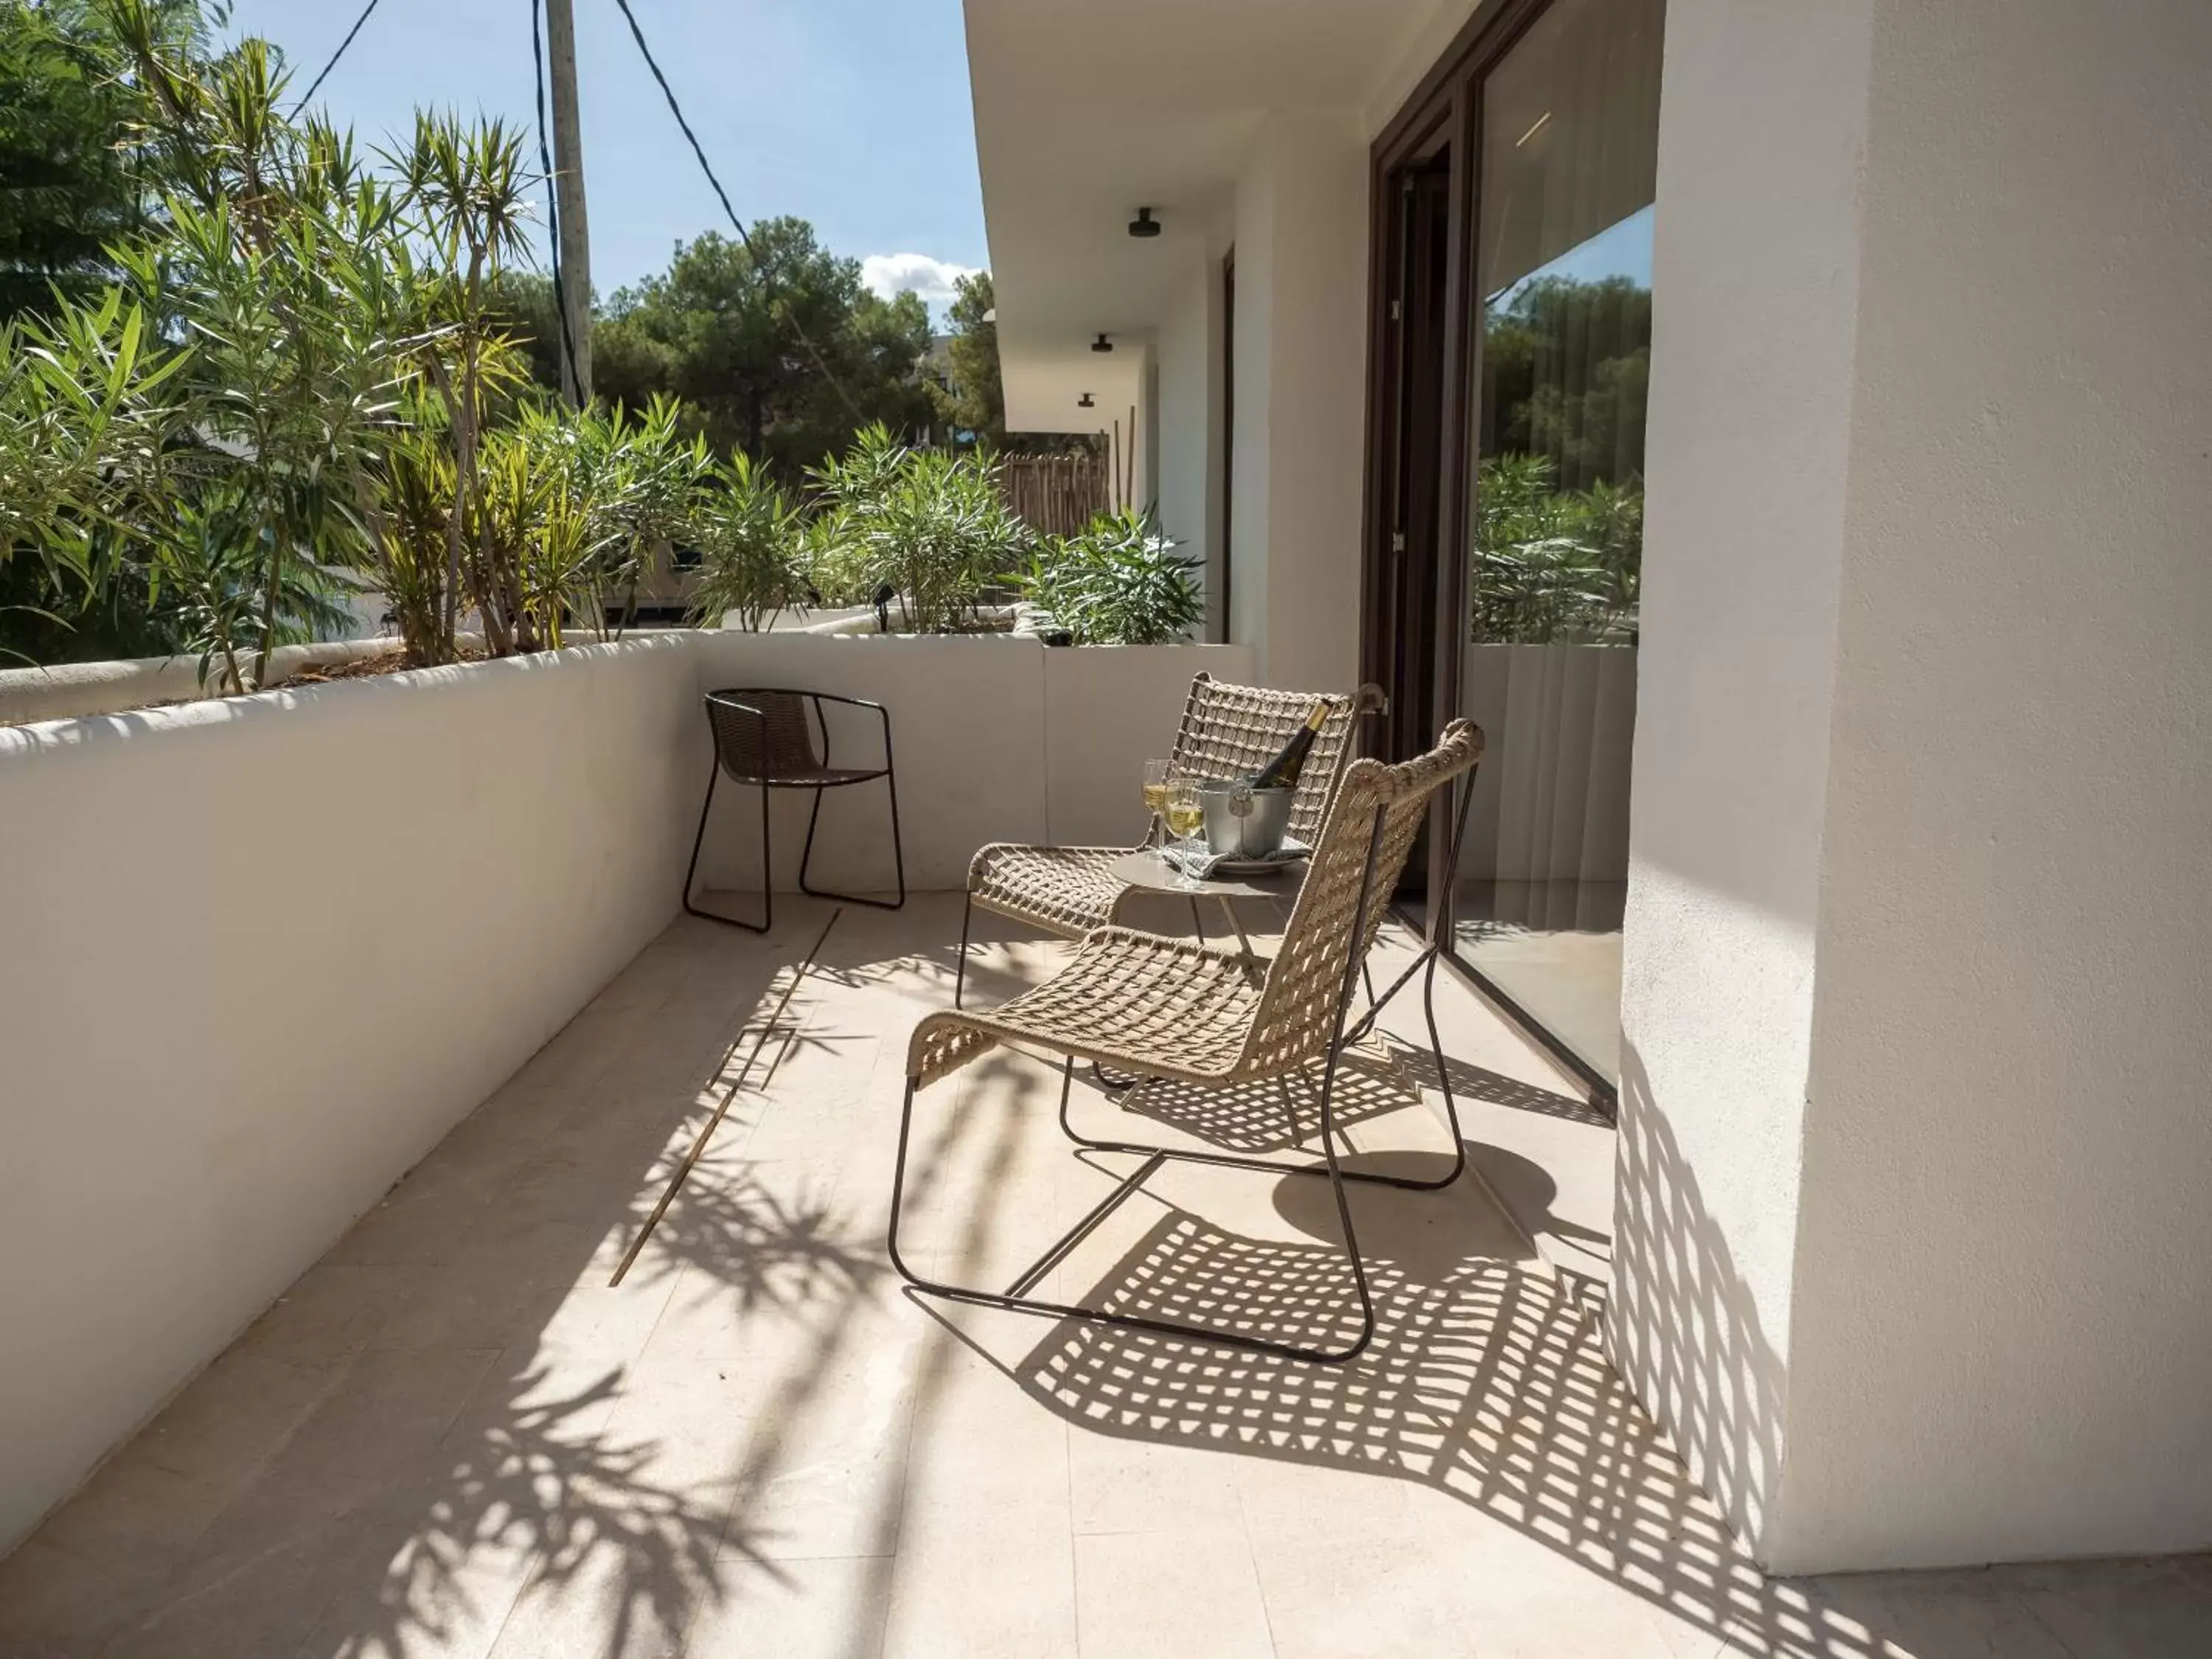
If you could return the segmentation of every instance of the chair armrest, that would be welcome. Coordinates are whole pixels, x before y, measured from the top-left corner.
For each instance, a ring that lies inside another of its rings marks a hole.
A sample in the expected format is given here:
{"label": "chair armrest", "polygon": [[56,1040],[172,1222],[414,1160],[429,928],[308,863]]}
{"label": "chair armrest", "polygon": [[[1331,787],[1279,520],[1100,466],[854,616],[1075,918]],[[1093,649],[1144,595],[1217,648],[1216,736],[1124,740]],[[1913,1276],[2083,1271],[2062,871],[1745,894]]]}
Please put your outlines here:
{"label": "chair armrest", "polygon": [[887,774],[893,769],[893,750],[887,710],[880,702],[824,692],[811,691],[805,693],[813,704],[817,724],[822,736],[822,763],[826,767],[830,764],[831,735],[822,706],[825,702],[875,712],[880,724],[883,749],[883,769]]}

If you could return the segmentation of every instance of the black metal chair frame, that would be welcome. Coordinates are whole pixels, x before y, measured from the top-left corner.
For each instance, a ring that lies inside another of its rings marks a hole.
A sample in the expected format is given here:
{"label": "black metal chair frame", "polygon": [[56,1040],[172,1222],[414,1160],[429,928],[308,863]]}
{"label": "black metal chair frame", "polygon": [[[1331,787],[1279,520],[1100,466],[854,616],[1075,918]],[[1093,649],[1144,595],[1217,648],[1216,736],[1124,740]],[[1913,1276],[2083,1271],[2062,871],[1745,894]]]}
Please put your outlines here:
{"label": "black metal chair frame", "polygon": [[[744,699],[775,696],[805,700],[811,707],[821,738],[820,767],[830,769],[831,738],[822,704],[828,702],[872,711],[882,724],[883,766],[833,780],[743,775],[726,765],[719,738],[715,743],[712,769],[684,882],[684,908],[690,915],[757,933],[767,933],[773,925],[773,871],[770,802],[772,792],[780,789],[812,789],[814,793],[800,868],[799,886],[807,896],[888,909],[902,908],[907,897],[895,772],[895,759],[888,713],[879,702],[829,693],[784,688],[744,688],[708,691],[703,702],[750,716],[760,723],[763,736],[760,751],[766,753],[767,713]],[[811,854],[824,790],[874,781],[879,778],[887,782],[897,898],[890,901],[817,888],[808,880]],[[762,921],[755,923],[702,908],[693,902],[694,881],[718,781],[726,773],[732,781],[759,789],[763,911]]]}
{"label": "black metal chair frame", "polygon": [[[908,1078],[902,1111],[888,1237],[888,1257],[900,1275],[916,1290],[952,1301],[1060,1320],[1137,1330],[1322,1364],[1343,1364],[1359,1356],[1372,1340],[1376,1326],[1374,1304],[1349,1208],[1346,1183],[1357,1182],[1417,1192],[1439,1191],[1456,1182],[1468,1166],[1466,1149],[1433,1006],[1433,981],[1443,945],[1433,937],[1355,1024],[1346,1025],[1355,988],[1364,971],[1366,922],[1374,905],[1389,902],[1373,890],[1385,810],[1378,805],[1370,831],[1366,865],[1338,995],[1334,1035],[1328,1045],[1318,1102],[1322,1163],[1290,1164],[1238,1154],[1091,1138],[1078,1133],[1068,1119],[1074,1057],[1064,1057],[1059,1115],[1062,1132],[1081,1150],[1141,1156],[1145,1160],[1081,1219],[1055,1241],[1001,1292],[923,1278],[908,1267],[898,1247],[899,1220],[917,1080]],[[1361,1313],[1360,1334],[1346,1346],[1336,1349],[1310,1347],[1193,1323],[1115,1313],[1030,1297],[1026,1293],[1170,1159],[1258,1170],[1274,1176],[1324,1176],[1331,1184]],[[1368,1036],[1384,1007],[1418,974],[1422,975],[1424,1014],[1453,1146],[1449,1172],[1432,1180],[1343,1169],[1336,1150],[1333,1089],[1343,1050]],[[1447,891],[1455,878],[1474,790],[1474,770],[1458,780],[1462,792],[1444,874]],[[1297,1118],[1287,1076],[1279,1079],[1294,1130]]]}

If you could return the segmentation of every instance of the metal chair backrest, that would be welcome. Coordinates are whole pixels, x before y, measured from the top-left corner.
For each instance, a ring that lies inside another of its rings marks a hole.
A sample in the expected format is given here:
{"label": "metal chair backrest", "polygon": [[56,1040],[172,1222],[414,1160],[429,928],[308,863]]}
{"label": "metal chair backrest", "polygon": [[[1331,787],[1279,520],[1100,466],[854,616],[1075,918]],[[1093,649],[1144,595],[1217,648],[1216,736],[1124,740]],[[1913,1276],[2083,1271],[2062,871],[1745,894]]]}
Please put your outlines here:
{"label": "metal chair backrest", "polygon": [[804,693],[766,689],[724,689],[707,693],[704,701],[712,726],[720,766],[733,781],[746,781],[805,775],[819,769],[822,763],[817,750]]}
{"label": "metal chair backrest", "polygon": [[1202,671],[1193,680],[1170,762],[1170,777],[1199,781],[1231,781],[1250,775],[1273,758],[1304,722],[1316,700],[1326,699],[1333,706],[1307,757],[1293,799],[1286,833],[1311,845],[1320,832],[1332,793],[1351,752],[1355,717],[1381,704],[1380,690],[1366,685],[1352,695],[1285,691],[1218,682]]}
{"label": "metal chair backrest", "polygon": [[1484,749],[1483,732],[1468,720],[1450,722],[1432,750],[1396,766],[1363,757],[1346,769],[1261,993],[1238,1069],[1258,1073],[1283,1071],[1322,1052],[1334,1036],[1352,975],[1370,949],[1389,908],[1389,900],[1437,791],[1477,766]]}

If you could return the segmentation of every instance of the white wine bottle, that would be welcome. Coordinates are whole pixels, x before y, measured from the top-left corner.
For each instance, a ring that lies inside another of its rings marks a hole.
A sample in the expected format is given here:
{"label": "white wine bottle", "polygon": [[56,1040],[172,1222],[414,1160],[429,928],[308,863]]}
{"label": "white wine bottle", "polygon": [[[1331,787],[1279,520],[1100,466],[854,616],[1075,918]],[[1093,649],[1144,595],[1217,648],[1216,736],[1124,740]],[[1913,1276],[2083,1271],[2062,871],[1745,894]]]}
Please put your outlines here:
{"label": "white wine bottle", "polygon": [[1288,740],[1279,753],[1249,780],[1254,789],[1295,787],[1302,773],[1305,761],[1332,708],[1327,700],[1316,701],[1304,725]]}

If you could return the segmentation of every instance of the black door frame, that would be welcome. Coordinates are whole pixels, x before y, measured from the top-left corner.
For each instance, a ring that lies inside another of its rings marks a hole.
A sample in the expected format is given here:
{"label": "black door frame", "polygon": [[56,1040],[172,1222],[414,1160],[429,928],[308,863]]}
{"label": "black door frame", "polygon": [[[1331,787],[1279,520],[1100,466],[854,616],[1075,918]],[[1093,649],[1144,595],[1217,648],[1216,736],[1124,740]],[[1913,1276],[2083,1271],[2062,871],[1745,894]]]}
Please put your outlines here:
{"label": "black door frame", "polygon": [[[1473,507],[1468,431],[1481,381],[1481,300],[1475,280],[1483,80],[1549,4],[1551,0],[1482,0],[1449,47],[1372,143],[1370,164],[1370,319],[1364,507],[1361,645],[1363,679],[1389,686],[1400,645],[1393,538],[1399,533],[1395,460],[1404,386],[1399,318],[1393,316],[1401,201],[1393,182],[1442,139],[1450,156],[1440,414],[1436,424],[1434,676],[1425,729],[1437,732],[1459,712],[1465,647],[1458,619],[1468,613],[1465,527]],[[1611,1114],[1616,1107],[1616,1088],[1459,953],[1445,874],[1451,802],[1440,799],[1432,809],[1427,837],[1426,901],[1419,916],[1407,916],[1456,975],[1589,1090],[1593,1103]],[[1405,717],[1394,708],[1386,732],[1401,732]]]}

